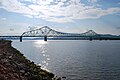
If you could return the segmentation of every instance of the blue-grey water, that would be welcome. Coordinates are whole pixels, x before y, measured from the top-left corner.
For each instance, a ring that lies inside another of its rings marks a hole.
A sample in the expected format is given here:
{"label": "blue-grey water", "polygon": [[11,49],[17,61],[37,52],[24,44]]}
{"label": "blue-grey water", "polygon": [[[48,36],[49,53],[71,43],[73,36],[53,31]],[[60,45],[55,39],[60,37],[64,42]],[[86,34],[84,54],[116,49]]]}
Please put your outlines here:
{"label": "blue-grey water", "polygon": [[39,65],[41,65],[41,67],[50,71],[61,77],[65,76],[67,78],[64,80],[120,80],[120,41],[86,41],[82,40],[70,41],[50,41],[46,42],[39,40],[36,40],[32,41],[25,41],[21,42],[17,41],[13,41],[13,46],[19,50],[29,59]]}

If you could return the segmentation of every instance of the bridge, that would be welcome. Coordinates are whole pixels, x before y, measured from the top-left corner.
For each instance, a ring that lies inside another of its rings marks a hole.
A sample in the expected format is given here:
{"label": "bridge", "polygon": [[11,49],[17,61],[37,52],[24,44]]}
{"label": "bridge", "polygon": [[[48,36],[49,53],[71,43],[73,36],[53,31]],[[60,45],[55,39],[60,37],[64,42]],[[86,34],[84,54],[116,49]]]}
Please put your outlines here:
{"label": "bridge", "polygon": [[114,38],[108,37],[104,37],[101,35],[97,33],[92,30],[90,30],[84,33],[66,33],[57,31],[52,29],[47,26],[43,26],[45,27],[42,27],[38,29],[25,32],[20,36],[0,36],[1,37],[11,37],[20,38],[20,42],[22,42],[22,38],[25,37],[44,37],[44,41],[47,41],[47,37],[58,38],[64,38],[62,37],[66,38],[65,37],[69,38],[73,37],[71,38],[83,38],[84,36],[84,41],[87,37],[87,40],[91,40],[89,41],[94,40],[108,40],[106,39],[112,40],[116,40],[116,39],[120,40],[120,38]]}
{"label": "bridge", "polygon": [[25,32],[20,36],[20,42],[22,42],[22,37],[44,37],[44,41],[47,41],[47,37],[90,37],[90,40],[92,40],[92,37],[97,36],[95,37],[99,36],[99,37],[101,36],[92,30],[90,30],[87,32],[79,34],[77,33],[66,33],[57,31],[52,29],[47,26],[43,26],[45,27],[42,27],[38,29]]}

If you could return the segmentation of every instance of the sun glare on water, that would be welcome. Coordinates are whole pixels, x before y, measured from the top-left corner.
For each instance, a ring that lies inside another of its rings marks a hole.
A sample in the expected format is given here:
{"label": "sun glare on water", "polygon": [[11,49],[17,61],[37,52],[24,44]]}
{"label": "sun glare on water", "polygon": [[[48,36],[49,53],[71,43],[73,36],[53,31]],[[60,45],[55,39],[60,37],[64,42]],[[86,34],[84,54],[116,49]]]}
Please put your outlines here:
{"label": "sun glare on water", "polygon": [[37,40],[33,43],[40,45],[41,44],[47,44],[47,42],[42,40]]}
{"label": "sun glare on water", "polygon": [[40,52],[40,55],[41,53],[43,58],[44,56],[44,58],[41,63],[37,64],[40,66],[41,66],[42,69],[49,71],[47,68],[48,65],[50,60],[49,55],[47,53],[46,44],[48,44],[48,42],[41,40],[38,40],[34,41],[34,46],[38,48],[39,48]]}
{"label": "sun glare on water", "polygon": [[41,47],[46,45],[47,43],[48,45],[48,42],[41,40],[38,40],[34,41],[34,46],[37,47]]}

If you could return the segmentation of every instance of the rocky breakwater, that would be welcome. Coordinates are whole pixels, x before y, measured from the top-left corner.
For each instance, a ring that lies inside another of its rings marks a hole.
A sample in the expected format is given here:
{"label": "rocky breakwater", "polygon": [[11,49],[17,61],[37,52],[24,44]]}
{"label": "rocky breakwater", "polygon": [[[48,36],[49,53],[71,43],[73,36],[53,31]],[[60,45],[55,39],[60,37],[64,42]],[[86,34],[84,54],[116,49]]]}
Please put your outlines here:
{"label": "rocky breakwater", "polygon": [[4,40],[0,40],[0,80],[61,80],[61,79],[57,77],[52,73],[42,69],[40,68],[42,67],[38,66],[29,60],[24,57],[23,54],[22,54],[17,50],[11,46],[11,42],[13,41]]}

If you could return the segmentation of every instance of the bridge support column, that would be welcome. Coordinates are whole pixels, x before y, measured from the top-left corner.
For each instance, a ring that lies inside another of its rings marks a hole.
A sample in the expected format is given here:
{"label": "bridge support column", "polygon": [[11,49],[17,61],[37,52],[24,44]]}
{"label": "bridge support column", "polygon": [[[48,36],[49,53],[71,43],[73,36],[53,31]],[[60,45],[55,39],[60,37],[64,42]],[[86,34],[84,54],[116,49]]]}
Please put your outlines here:
{"label": "bridge support column", "polygon": [[47,36],[44,36],[44,41],[47,41]]}
{"label": "bridge support column", "polygon": [[89,40],[92,41],[93,39],[91,36]]}
{"label": "bridge support column", "polygon": [[20,36],[20,42],[22,42],[22,36]]}

